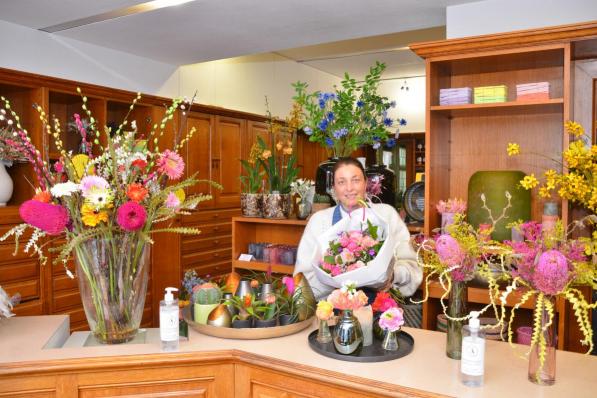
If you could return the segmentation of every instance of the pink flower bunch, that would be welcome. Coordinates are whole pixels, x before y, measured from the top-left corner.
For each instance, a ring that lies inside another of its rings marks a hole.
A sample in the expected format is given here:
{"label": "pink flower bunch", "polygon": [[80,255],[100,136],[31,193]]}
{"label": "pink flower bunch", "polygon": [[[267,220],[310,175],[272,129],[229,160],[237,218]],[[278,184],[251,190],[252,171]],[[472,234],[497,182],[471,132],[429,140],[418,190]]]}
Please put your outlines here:
{"label": "pink flower bunch", "polygon": [[467,253],[460,247],[460,245],[456,239],[450,235],[442,233],[436,241],[435,248],[440,261],[449,268],[453,268],[451,272],[451,278],[455,281],[464,281],[469,280],[473,277],[474,267],[474,263],[471,259],[467,257]]}
{"label": "pink flower bunch", "polygon": [[389,293],[381,291],[377,293],[377,294],[373,303],[372,304],[372,308],[374,312],[384,312],[391,308],[398,307],[398,305],[395,300],[391,297]]}
{"label": "pink flower bunch", "polygon": [[570,280],[571,274],[566,257],[559,250],[549,250],[541,254],[533,277],[533,281],[534,287],[545,294],[551,295],[555,295],[561,292],[566,286]]}
{"label": "pink flower bunch", "polygon": [[336,309],[343,310],[355,310],[362,307],[368,303],[368,299],[364,292],[360,290],[356,290],[356,284],[347,281],[341,289],[336,289],[328,296],[328,300]]}
{"label": "pink flower bunch", "polygon": [[384,241],[377,239],[377,228],[369,224],[368,228],[363,231],[356,230],[340,233],[339,238],[329,243],[329,247],[324,254],[323,258],[320,262],[320,268],[333,276],[335,276],[358,269],[367,265],[367,263],[376,257]]}
{"label": "pink flower bunch", "polygon": [[537,242],[542,240],[542,224],[535,221],[528,221],[528,222],[521,224],[520,228],[523,234],[526,241]]}
{"label": "pink flower bunch", "polygon": [[379,325],[382,329],[387,330],[394,332],[400,329],[400,328],[404,323],[403,310],[398,307],[392,307],[387,310],[380,316],[379,321]]}
{"label": "pink flower bunch", "polygon": [[467,206],[467,202],[457,198],[452,199],[448,199],[447,201],[440,200],[436,206],[437,211],[441,214],[446,213],[460,213],[462,214],[466,212]]}

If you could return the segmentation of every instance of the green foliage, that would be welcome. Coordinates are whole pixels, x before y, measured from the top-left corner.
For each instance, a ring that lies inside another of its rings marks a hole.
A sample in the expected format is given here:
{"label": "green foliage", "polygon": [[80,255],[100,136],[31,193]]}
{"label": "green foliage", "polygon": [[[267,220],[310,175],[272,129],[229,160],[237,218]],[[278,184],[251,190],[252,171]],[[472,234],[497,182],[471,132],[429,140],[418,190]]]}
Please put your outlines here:
{"label": "green foliage", "polygon": [[278,150],[273,142],[268,150],[266,144],[261,137],[257,137],[258,145],[262,153],[269,151],[270,156],[266,157],[262,156],[258,158],[258,161],[265,171],[267,178],[270,192],[276,191],[282,194],[290,193],[290,185],[296,178],[298,174],[298,169],[296,165],[297,161],[295,151],[290,155],[285,155]]}
{"label": "green foliage", "polygon": [[335,87],[335,91],[331,93],[322,93],[318,91],[311,93],[307,93],[308,84],[300,81],[293,84],[295,91],[294,100],[302,107],[304,119],[303,130],[310,136],[309,140],[331,148],[335,156],[348,156],[359,146],[387,140],[389,133],[383,119],[387,117],[386,113],[393,105],[386,97],[380,96],[377,92],[382,74],[386,67],[384,63],[377,62],[371,68],[364,81],[360,84],[346,73],[340,88]]}
{"label": "green foliage", "polygon": [[257,193],[260,189],[262,180],[265,173],[261,169],[261,163],[257,162],[253,164],[246,160],[242,159],[241,158],[240,162],[247,175],[240,176],[242,187],[243,192],[248,193]]}

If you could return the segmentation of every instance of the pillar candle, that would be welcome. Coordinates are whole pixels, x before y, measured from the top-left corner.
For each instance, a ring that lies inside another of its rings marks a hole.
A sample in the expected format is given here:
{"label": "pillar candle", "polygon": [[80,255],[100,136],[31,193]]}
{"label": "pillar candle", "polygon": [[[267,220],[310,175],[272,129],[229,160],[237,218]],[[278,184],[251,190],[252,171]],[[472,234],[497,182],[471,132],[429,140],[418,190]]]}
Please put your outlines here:
{"label": "pillar candle", "polygon": [[370,304],[354,311],[354,315],[356,316],[359,321],[363,334],[363,346],[367,346],[372,345],[373,341],[373,313]]}

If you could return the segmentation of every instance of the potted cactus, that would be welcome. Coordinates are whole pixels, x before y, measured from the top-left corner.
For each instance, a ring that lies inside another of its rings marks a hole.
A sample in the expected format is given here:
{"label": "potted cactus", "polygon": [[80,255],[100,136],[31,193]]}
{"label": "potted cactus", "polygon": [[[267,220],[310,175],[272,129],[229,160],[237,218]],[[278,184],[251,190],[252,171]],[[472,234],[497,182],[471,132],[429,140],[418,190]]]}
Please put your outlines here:
{"label": "potted cactus", "polygon": [[195,322],[202,324],[207,324],[207,320],[209,315],[220,303],[222,297],[222,293],[220,289],[216,284],[209,282],[194,286],[193,290],[194,318]]}

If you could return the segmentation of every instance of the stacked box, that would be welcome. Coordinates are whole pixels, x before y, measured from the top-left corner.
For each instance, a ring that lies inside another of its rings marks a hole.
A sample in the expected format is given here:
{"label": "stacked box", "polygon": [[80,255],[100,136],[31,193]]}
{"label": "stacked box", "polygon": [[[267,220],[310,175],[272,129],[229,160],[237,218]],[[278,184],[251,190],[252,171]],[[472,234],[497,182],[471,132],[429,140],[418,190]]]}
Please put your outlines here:
{"label": "stacked box", "polygon": [[489,103],[506,102],[508,94],[507,86],[503,85],[497,85],[499,86],[494,86],[474,87],[474,103],[476,104]]}
{"label": "stacked box", "polygon": [[541,100],[545,100],[549,99],[549,82],[536,82],[538,83],[516,84],[517,96],[517,101],[526,101]]}
{"label": "stacked box", "polygon": [[472,104],[472,89],[469,87],[465,87],[461,88],[440,89],[440,105],[453,105]]}

